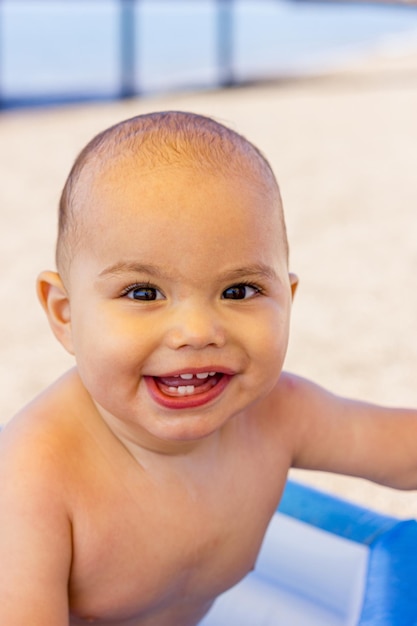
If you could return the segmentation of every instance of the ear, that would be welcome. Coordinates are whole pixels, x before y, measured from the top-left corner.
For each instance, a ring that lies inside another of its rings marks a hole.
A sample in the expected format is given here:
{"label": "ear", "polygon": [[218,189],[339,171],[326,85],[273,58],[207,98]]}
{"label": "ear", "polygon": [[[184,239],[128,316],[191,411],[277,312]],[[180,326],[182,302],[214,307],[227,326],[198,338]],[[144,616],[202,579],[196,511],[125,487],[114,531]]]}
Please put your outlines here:
{"label": "ear", "polygon": [[294,299],[295,294],[299,283],[299,280],[297,275],[293,273],[289,273],[290,285],[291,286],[292,298]]}
{"label": "ear", "polygon": [[72,340],[71,324],[70,305],[69,298],[66,290],[58,273],[50,271],[45,271],[40,274],[37,280],[37,293],[41,304],[46,314],[51,328],[56,338],[70,354],[74,354]]}

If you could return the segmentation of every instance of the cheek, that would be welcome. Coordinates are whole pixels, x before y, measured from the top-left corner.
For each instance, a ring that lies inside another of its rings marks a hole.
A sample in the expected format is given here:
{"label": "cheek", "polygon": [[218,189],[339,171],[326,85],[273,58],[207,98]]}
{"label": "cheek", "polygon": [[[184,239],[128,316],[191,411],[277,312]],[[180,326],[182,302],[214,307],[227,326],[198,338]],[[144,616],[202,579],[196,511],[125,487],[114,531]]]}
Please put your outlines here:
{"label": "cheek", "polygon": [[92,398],[98,405],[111,414],[116,414],[126,411],[126,407],[136,399],[141,378],[141,372],[143,361],[137,351],[133,350],[131,344],[115,340],[109,336],[105,337],[98,334],[94,336],[90,335],[86,340],[76,359],[79,374],[84,386]]}
{"label": "cheek", "polygon": [[111,380],[115,381],[130,374],[136,374],[149,351],[150,333],[146,332],[131,321],[98,311],[79,320],[74,320],[73,329],[73,339],[77,363],[82,377],[91,382],[98,381],[102,384],[108,384]]}
{"label": "cheek", "polygon": [[244,328],[242,328],[242,338],[246,345],[247,354],[253,367],[257,369],[257,378],[262,379],[267,378],[276,379],[281,370],[287,349],[288,341],[289,318],[279,306],[271,306],[266,309],[263,314],[247,320]]}

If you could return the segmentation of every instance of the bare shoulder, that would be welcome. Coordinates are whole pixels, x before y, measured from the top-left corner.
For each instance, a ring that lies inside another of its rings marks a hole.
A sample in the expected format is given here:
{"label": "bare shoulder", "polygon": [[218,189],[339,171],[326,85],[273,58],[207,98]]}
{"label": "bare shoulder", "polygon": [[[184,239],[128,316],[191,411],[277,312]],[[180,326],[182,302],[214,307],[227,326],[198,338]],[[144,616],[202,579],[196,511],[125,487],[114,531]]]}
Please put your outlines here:
{"label": "bare shoulder", "polygon": [[54,509],[62,508],[63,502],[64,463],[62,459],[62,444],[54,446],[53,441],[58,441],[57,433],[48,432],[47,427],[41,427],[23,414],[6,426],[0,433],[0,507],[2,512],[1,521],[7,523],[7,516],[13,517],[18,511],[42,515],[45,520]]}
{"label": "bare shoulder", "polygon": [[[41,477],[45,474],[50,481],[61,479],[61,472],[68,464],[68,450],[79,437],[76,415],[83,412],[82,406],[75,408],[80,402],[73,384],[70,372],[54,383],[20,411],[5,425],[0,435],[0,467],[7,465],[11,470],[13,466],[36,470],[32,477]],[[48,475],[50,467],[54,467],[54,476]]]}
{"label": "bare shoulder", "polygon": [[283,446],[291,459],[296,455],[305,431],[311,426],[311,420],[313,413],[310,409],[316,404],[320,403],[326,392],[306,379],[283,371],[275,386],[267,396],[261,400],[261,405],[257,405],[255,417],[258,428],[262,424],[267,433],[267,436],[275,446],[282,453]]}
{"label": "bare shoulder", "polygon": [[[339,454],[339,444],[354,436],[357,423],[355,416],[361,415],[360,404],[335,395],[311,381],[284,371],[271,395],[272,401],[271,412],[277,417],[280,428],[286,432],[286,438],[292,459],[291,464],[296,467],[301,467],[311,469],[337,469],[332,464],[333,455]],[[349,420],[345,419],[349,415]]]}
{"label": "bare shoulder", "polygon": [[[2,564],[0,571],[0,622],[11,626],[24,623],[40,624],[49,623],[63,625],[68,623],[68,609],[67,588],[72,556],[72,536],[70,511],[67,488],[68,469],[66,459],[68,455],[64,454],[66,433],[58,428],[58,420],[48,413],[49,400],[47,395],[24,409],[0,432],[0,560]],[[48,601],[45,602],[45,589],[48,589]]]}
{"label": "bare shoulder", "polygon": [[67,453],[73,448],[77,436],[75,428],[70,426],[71,421],[68,417],[65,401],[65,383],[59,382],[36,398],[8,422],[0,433],[0,499],[2,511],[8,510],[12,511],[14,507],[23,507],[35,513],[42,513],[44,519],[61,509],[62,514],[67,507],[65,501],[68,493],[64,487],[69,481],[71,459],[74,455]]}
{"label": "bare shoulder", "polygon": [[289,374],[283,374],[273,393],[274,400],[281,422],[287,423],[287,440],[290,451],[292,467],[340,473],[364,478],[396,488],[417,489],[417,464],[414,444],[417,434],[417,410],[381,406],[336,395],[305,379]]}
{"label": "bare shoulder", "polygon": [[337,401],[335,396],[318,385],[304,378],[288,372],[283,371],[275,387],[272,391],[269,400],[271,404],[271,409],[277,417],[287,422],[291,421],[291,426],[295,431],[299,428],[304,428],[308,419],[312,417],[311,408],[320,405],[321,409],[333,401]]}
{"label": "bare shoulder", "polygon": [[314,395],[329,394],[326,390],[310,380],[286,371],[283,371],[278,381],[276,388],[276,392],[280,394],[284,401],[288,401],[290,403],[301,403],[307,399],[311,399]]}
{"label": "bare shoulder", "polygon": [[[13,418],[0,433],[0,480],[8,485],[14,482],[13,493],[15,498],[33,499],[33,505],[52,513],[52,509],[62,507],[70,519],[75,519],[85,504],[91,502],[97,494],[108,491],[108,481],[114,476],[114,463],[123,463],[126,452],[120,443],[100,417],[95,406],[80,380],[76,370],[71,370],[43,392]],[[0,489],[0,500],[3,495]]]}

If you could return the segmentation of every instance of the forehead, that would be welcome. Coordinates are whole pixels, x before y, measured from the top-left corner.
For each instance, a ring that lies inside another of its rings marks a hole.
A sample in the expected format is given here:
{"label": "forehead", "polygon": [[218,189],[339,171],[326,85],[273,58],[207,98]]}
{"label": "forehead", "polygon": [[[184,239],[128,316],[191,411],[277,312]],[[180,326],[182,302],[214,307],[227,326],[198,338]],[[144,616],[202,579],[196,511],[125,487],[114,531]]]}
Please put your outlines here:
{"label": "forehead", "polygon": [[[287,245],[279,191],[273,176],[261,171],[258,164],[253,168],[251,162],[244,162],[240,168],[220,167],[214,169],[188,163],[154,163],[150,166],[132,155],[121,154],[98,164],[90,163],[79,178],[75,208],[78,224],[79,244],[73,258],[92,253],[104,263],[111,263],[118,256],[136,258],[140,254],[143,260],[161,254],[166,258],[164,246],[170,248],[190,262],[197,258],[202,264],[213,264],[221,255],[223,262],[235,263],[238,253],[244,262],[252,255],[254,262],[276,263],[279,258],[279,264],[285,266],[287,259]],[[179,266],[178,258],[173,257],[172,262]]]}
{"label": "forehead", "polygon": [[268,228],[281,226],[282,208],[278,189],[268,178],[259,176],[251,170],[243,168],[239,171],[229,172],[227,168],[216,171],[181,164],[169,165],[161,164],[150,168],[134,159],[123,158],[90,174],[84,193],[83,212],[86,228],[93,223],[108,228],[111,223],[120,223],[126,221],[133,223],[148,222],[152,219],[167,223],[175,220],[176,228],[193,220],[221,227],[228,221],[250,226],[268,224]]}

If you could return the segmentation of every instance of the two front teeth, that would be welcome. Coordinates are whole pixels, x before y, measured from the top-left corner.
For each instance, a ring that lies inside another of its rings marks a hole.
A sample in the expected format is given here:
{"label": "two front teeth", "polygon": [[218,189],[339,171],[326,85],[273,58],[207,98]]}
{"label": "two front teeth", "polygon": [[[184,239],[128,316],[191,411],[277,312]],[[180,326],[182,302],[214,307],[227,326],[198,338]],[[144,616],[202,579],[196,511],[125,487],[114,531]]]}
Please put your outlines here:
{"label": "two front teeth", "polygon": [[179,374],[179,378],[183,379],[184,380],[190,380],[195,377],[202,380],[206,379],[210,376],[214,376],[217,372],[201,372],[203,373],[198,373],[194,375],[195,374],[189,373]]}
{"label": "two front teeth", "polygon": [[[216,372],[202,372],[197,374],[187,373],[181,374],[177,377],[183,380],[191,380],[195,377],[200,380],[204,380],[210,377],[215,376]],[[189,395],[195,392],[195,385],[180,385],[177,387],[169,387],[168,390],[172,393],[176,393],[180,395]]]}

